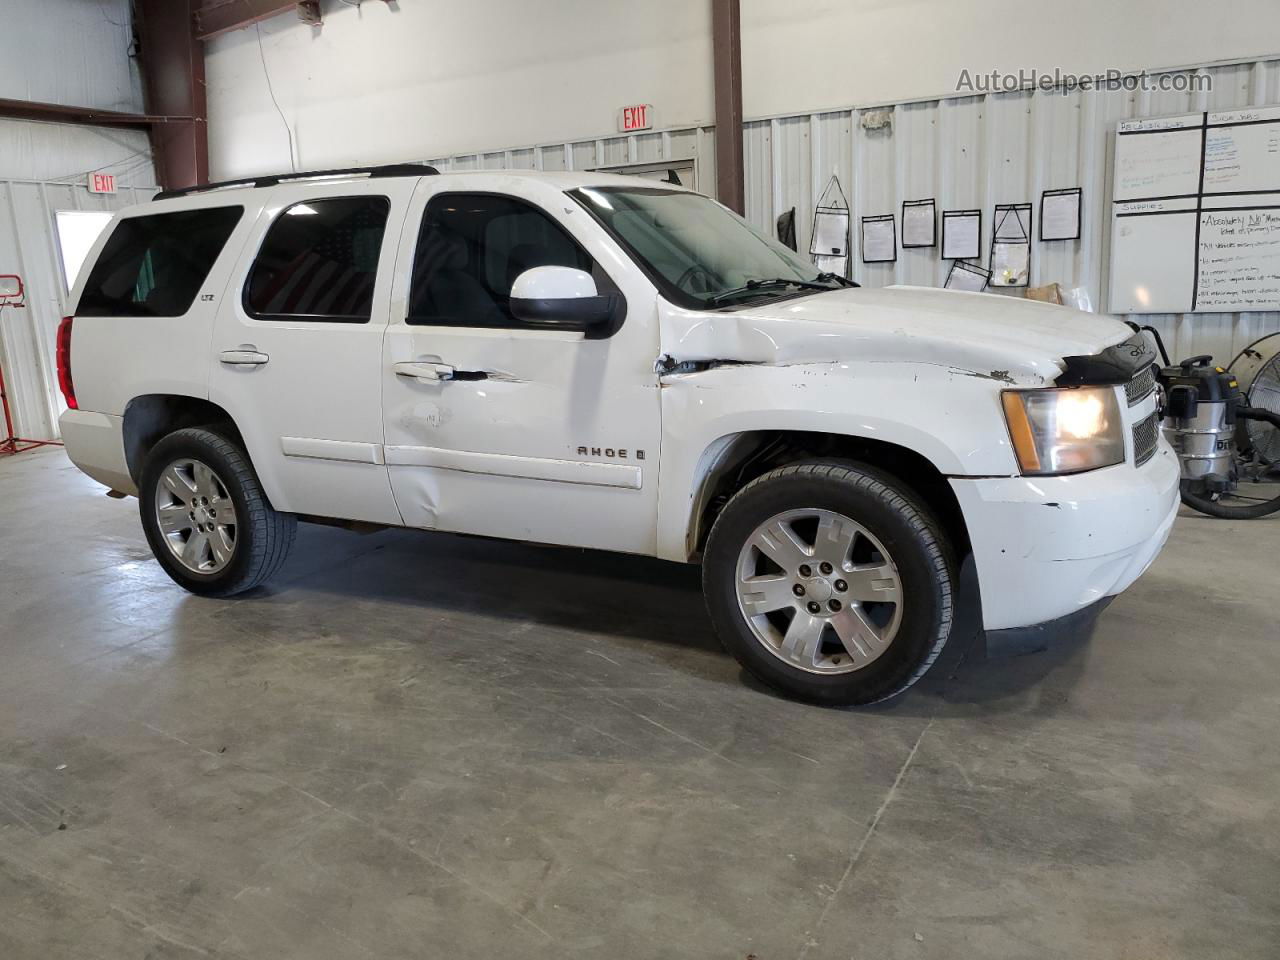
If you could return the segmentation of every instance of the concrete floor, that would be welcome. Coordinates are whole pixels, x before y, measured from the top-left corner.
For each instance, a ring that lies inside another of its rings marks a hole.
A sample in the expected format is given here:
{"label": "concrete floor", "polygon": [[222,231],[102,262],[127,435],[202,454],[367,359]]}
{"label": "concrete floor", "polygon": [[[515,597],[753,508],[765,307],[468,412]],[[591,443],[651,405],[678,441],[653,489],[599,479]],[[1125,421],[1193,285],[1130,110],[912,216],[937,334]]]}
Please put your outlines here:
{"label": "concrete floor", "polygon": [[269,588],[233,601],[202,601],[175,588],[148,555],[132,501],[113,502],[55,451],[0,459],[0,958],[566,958],[1133,958],[1259,958],[1280,956],[1280,519],[1238,525],[1185,515],[1158,564],[1105,614],[1092,635],[1045,655],[981,663],[970,587],[958,633],[931,676],[897,704],[858,711],[822,710],[785,701],[750,683],[716,644],[702,609],[696,570],[637,559],[398,532],[366,536],[304,526],[290,564]]}

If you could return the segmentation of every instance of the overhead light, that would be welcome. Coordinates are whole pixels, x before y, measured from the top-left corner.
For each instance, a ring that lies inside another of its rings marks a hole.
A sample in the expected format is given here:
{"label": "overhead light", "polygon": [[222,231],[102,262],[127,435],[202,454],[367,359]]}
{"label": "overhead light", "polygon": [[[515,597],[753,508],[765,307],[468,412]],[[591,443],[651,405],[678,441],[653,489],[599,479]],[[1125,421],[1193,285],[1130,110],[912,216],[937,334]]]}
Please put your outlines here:
{"label": "overhead light", "polygon": [[287,215],[315,215],[319,212],[312,207],[305,203],[299,203],[289,208],[286,212]]}

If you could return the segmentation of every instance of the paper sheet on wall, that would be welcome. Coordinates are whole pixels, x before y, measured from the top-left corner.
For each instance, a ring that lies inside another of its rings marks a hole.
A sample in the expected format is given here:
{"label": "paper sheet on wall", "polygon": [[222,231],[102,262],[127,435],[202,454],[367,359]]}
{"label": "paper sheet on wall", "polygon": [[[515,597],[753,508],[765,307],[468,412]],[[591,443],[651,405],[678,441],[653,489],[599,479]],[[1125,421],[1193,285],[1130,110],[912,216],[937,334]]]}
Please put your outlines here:
{"label": "paper sheet on wall", "polygon": [[932,200],[927,201],[903,202],[902,247],[933,247],[936,243],[936,225],[935,206]]}
{"label": "paper sheet on wall", "polygon": [[973,292],[981,292],[987,287],[990,276],[990,272],[977,265],[956,261],[952,266],[944,286],[947,289],[963,290]]}
{"label": "paper sheet on wall", "polygon": [[884,217],[862,218],[862,246],[861,255],[863,263],[890,262],[896,260],[896,237],[895,218],[891,215]]}
{"label": "paper sheet on wall", "polygon": [[976,211],[953,212],[949,211],[943,214],[943,251],[942,255],[944,259],[959,259],[976,258],[980,256],[981,213]]}
{"label": "paper sheet on wall", "polygon": [[1042,195],[1041,212],[1041,240],[1045,241],[1077,239],[1080,235],[1081,192],[1078,188],[1070,191],[1047,191]]}

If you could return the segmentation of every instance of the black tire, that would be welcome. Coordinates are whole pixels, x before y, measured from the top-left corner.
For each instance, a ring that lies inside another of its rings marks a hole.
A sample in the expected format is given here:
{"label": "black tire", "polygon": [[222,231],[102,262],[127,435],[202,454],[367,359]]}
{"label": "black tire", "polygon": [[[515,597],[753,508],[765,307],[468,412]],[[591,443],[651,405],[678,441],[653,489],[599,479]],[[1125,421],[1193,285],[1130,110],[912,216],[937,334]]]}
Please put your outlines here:
{"label": "black tire", "polygon": [[[210,428],[187,428],[168,434],[156,444],[147,457],[139,484],[140,515],[145,535],[158,562],[174,581],[192,593],[209,597],[228,597],[254,588],[272,576],[284,562],[296,537],[297,518],[272,508],[244,451],[224,436]],[[230,560],[219,571],[204,575],[184,566],[170,548],[157,518],[156,499],[161,474],[176,461],[190,459],[207,464],[219,478],[236,511],[235,538]]]}
{"label": "black tire", "polygon": [[[756,479],[736,494],[722,510],[711,532],[703,558],[703,588],[708,609],[721,642],[746,670],[763,682],[795,698],[830,706],[861,705],[886,700],[904,691],[924,675],[945,646],[953,619],[955,572],[954,550],[936,518],[915,493],[888,474],[863,464],[811,460],[778,468]],[[896,634],[879,657],[850,673],[817,674],[786,663],[756,636],[739,606],[736,585],[739,554],[757,527],[776,515],[795,509],[819,509],[838,513],[861,525],[881,543],[896,565],[901,584],[902,614]]]}

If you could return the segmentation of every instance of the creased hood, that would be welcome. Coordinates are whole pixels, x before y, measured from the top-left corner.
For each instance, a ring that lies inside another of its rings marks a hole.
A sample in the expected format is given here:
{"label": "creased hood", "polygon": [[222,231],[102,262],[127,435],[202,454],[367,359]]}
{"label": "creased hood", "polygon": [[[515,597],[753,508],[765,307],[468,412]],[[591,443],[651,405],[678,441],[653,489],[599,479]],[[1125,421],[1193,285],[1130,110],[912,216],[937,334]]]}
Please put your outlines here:
{"label": "creased hood", "polygon": [[671,317],[663,339],[675,361],[727,361],[788,364],[842,361],[920,362],[947,366],[998,379],[1037,383],[1050,381],[1063,371],[1062,357],[1091,355],[1132,335],[1131,330],[1117,320],[1059,306],[1003,296],[918,287],[843,289],[728,313],[682,313]]}

